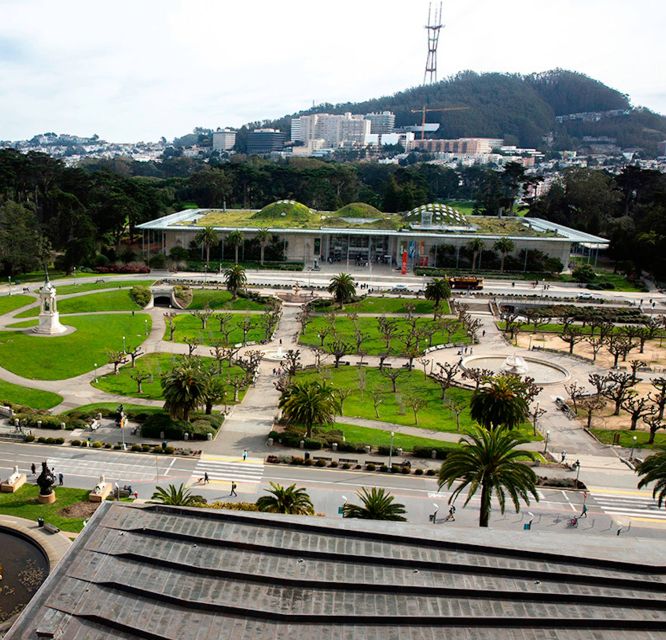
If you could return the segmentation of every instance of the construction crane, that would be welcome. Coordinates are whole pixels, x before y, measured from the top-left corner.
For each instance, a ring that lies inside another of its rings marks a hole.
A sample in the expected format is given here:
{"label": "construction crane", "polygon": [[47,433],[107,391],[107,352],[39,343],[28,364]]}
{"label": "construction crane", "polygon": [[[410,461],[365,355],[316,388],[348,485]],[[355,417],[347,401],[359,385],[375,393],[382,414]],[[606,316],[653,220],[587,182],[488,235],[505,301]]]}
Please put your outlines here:
{"label": "construction crane", "polygon": [[455,111],[468,110],[470,107],[461,106],[457,106],[442,108],[428,108],[424,105],[421,109],[412,109],[411,112],[414,113],[422,113],[421,132],[421,140],[425,139],[425,134],[426,114],[429,112],[440,112]]}

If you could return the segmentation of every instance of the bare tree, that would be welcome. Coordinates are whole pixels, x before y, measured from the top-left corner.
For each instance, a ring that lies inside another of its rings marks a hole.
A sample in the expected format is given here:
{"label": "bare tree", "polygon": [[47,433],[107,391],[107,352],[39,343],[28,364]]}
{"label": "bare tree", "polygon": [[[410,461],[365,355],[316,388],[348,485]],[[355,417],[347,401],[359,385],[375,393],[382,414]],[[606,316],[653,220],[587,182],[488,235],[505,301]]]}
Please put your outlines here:
{"label": "bare tree", "polygon": [[324,347],[324,342],[327,336],[331,334],[331,330],[329,326],[323,325],[317,331],[317,335],[320,340],[320,347]]}
{"label": "bare tree", "polygon": [[480,385],[493,375],[493,371],[489,369],[473,368],[468,368],[463,370],[462,377],[474,381],[475,385],[475,390],[479,389]]}
{"label": "bare tree", "polygon": [[384,363],[388,356],[388,354],[386,353],[380,353],[378,357],[379,357],[379,369],[380,373],[382,371],[384,367]]}
{"label": "bare tree", "polygon": [[381,369],[381,373],[386,377],[391,380],[392,387],[392,391],[394,394],[397,393],[397,381],[399,377],[403,374],[401,369],[389,369],[383,368],[385,369]]}
{"label": "bare tree", "polygon": [[301,354],[300,350],[289,349],[283,356],[281,363],[282,368],[283,368],[288,376],[291,377],[295,376],[298,370],[302,367],[301,360]]}
{"label": "bare tree", "polygon": [[146,371],[135,370],[131,375],[131,378],[136,381],[137,385],[137,393],[142,395],[143,391],[142,387],[143,381],[149,379],[153,375]]}
{"label": "bare tree", "polygon": [[578,383],[578,382],[574,380],[569,385],[565,384],[564,387],[565,390],[569,396],[573,405],[574,413],[578,414],[578,409],[577,404],[579,399],[583,397],[585,393],[585,388]]}
{"label": "bare tree", "polygon": [[543,312],[541,308],[536,307],[525,310],[524,314],[528,325],[533,325],[533,333],[536,333],[539,327],[550,322],[551,317],[543,314]]}
{"label": "bare tree", "polygon": [[225,345],[229,345],[230,341],[230,335],[233,330],[234,326],[233,321],[231,314],[224,313],[217,315],[217,319],[219,323],[219,330],[223,337]]}
{"label": "bare tree", "polygon": [[587,396],[579,400],[579,406],[586,416],[586,427],[589,431],[591,427],[593,415],[595,411],[602,409],[605,405],[603,398],[599,396]]}
{"label": "bare tree", "polygon": [[[448,318],[444,318],[438,320],[436,324],[437,330],[438,330],[445,334],[445,343],[450,343],[452,336],[456,331],[459,327],[459,323],[456,319]],[[430,324],[425,326],[431,326]],[[433,340],[431,338],[430,342]],[[428,346],[432,346],[431,344]]]}
{"label": "bare tree", "polygon": [[412,409],[414,417],[414,421],[415,425],[418,425],[418,411],[426,405],[426,402],[424,398],[420,397],[415,394],[411,394],[406,401],[407,405]]}
{"label": "bare tree", "polygon": [[649,430],[649,438],[647,444],[651,445],[654,444],[655,438],[657,431],[666,427],[662,420],[657,417],[657,415],[651,414],[643,417],[643,422],[648,426]]}
{"label": "bare tree", "polygon": [[192,356],[200,344],[199,338],[195,337],[186,337],[184,340],[188,347],[188,356]]}
{"label": "bare tree", "polygon": [[649,396],[640,397],[636,391],[629,391],[621,404],[622,409],[628,413],[630,417],[630,430],[636,430],[638,421],[645,416],[651,415],[657,413],[657,408],[653,403]]}
{"label": "bare tree", "polygon": [[106,352],[108,362],[114,366],[114,370],[113,371],[114,375],[118,375],[118,367],[123,364],[127,363],[128,360],[125,353],[120,350],[116,351],[114,350],[110,350]]}
{"label": "bare tree", "polygon": [[247,383],[247,379],[245,375],[237,375],[229,377],[229,381],[230,385],[234,388],[234,398],[233,400],[236,404],[239,400],[239,393],[243,386]]}
{"label": "bare tree", "polygon": [[131,368],[135,368],[136,359],[143,355],[145,353],[140,346],[134,348],[127,351],[127,355],[131,358]]}
{"label": "bare tree", "polygon": [[174,333],[176,328],[175,323],[175,319],[177,315],[176,312],[165,312],[163,315],[169,331],[169,341],[173,341]]}
{"label": "bare tree", "polygon": [[539,402],[531,409],[530,414],[532,418],[533,434],[535,437],[537,432],[536,426],[537,428],[537,423],[540,417],[544,415],[547,411],[539,406]]}
{"label": "bare tree", "polygon": [[394,336],[398,328],[397,320],[388,318],[382,316],[377,319],[379,333],[380,333],[385,341],[385,348],[390,352],[390,345],[392,337]]}
{"label": "bare tree", "polygon": [[455,377],[460,370],[458,363],[445,363],[443,364],[438,364],[439,369],[438,373],[434,375],[434,379],[437,381],[441,388],[442,393],[440,398],[444,400],[448,389],[452,386]]}
{"label": "bare tree", "polygon": [[589,344],[592,350],[593,354],[593,362],[596,362],[597,355],[601,349],[606,343],[606,337],[592,334],[585,337],[585,341]]}
{"label": "bare tree", "polygon": [[617,368],[620,355],[625,360],[627,355],[635,346],[630,337],[616,333],[611,333],[606,340],[606,346],[608,350],[614,358],[613,368]]}
{"label": "bare tree", "polygon": [[355,327],[354,331],[356,346],[356,353],[361,353],[362,345],[365,339],[368,338],[368,335],[363,333],[358,327]]}
{"label": "bare tree", "polygon": [[240,327],[242,331],[243,335],[242,342],[243,346],[245,346],[247,342],[247,335],[252,328],[253,323],[250,317],[244,317],[241,322]]}
{"label": "bare tree", "polygon": [[194,310],[189,312],[192,316],[196,318],[201,322],[201,326],[202,330],[206,330],[208,321],[213,314],[213,310],[207,305],[201,310]]}
{"label": "bare tree", "polygon": [[367,386],[367,380],[366,371],[363,367],[359,367],[357,371],[358,379],[358,387],[362,397],[364,397]]}
{"label": "bare tree", "polygon": [[638,380],[637,379],[637,375],[639,370],[640,369],[647,366],[647,362],[642,360],[630,360],[630,366],[631,370],[634,381]]}
{"label": "bare tree", "polygon": [[229,360],[231,363],[231,358],[237,350],[234,348],[229,348],[225,347],[221,341],[215,341],[213,344],[213,348],[209,351],[217,363],[217,371],[218,375],[222,373],[222,364],[224,360]]}
{"label": "bare tree", "polygon": [[639,334],[640,348],[639,353],[644,353],[644,348],[646,340],[652,340],[658,336],[662,324],[663,316],[662,319],[654,317],[647,317],[644,321],[644,333]]}
{"label": "bare tree", "polygon": [[405,311],[407,315],[408,319],[412,319],[413,316],[416,309],[416,305],[413,303],[406,303],[404,306]]}
{"label": "bare tree", "polygon": [[379,414],[378,410],[379,406],[384,400],[383,396],[380,392],[375,390],[372,395],[373,406],[376,418],[379,419]]}
{"label": "bare tree", "polygon": [[322,363],[328,358],[328,354],[320,349],[316,348],[313,350],[315,359],[315,367],[318,372],[321,372]]}
{"label": "bare tree", "polygon": [[666,378],[662,377],[652,379],[651,383],[657,392],[653,399],[658,409],[658,416],[659,420],[663,420],[666,403]]}
{"label": "bare tree", "polygon": [[351,352],[351,345],[348,344],[339,339],[336,339],[331,346],[331,352],[334,358],[334,368],[339,368],[340,361],[343,357]]}
{"label": "bare tree", "polygon": [[460,415],[464,410],[466,405],[462,402],[453,398],[448,398],[445,402],[445,406],[455,415],[456,421],[456,428],[457,432],[460,432]]}
{"label": "bare tree", "polygon": [[573,354],[575,345],[587,338],[582,332],[581,328],[574,325],[571,325],[563,329],[563,330],[559,337],[565,342],[569,345],[569,354]]}
{"label": "bare tree", "polygon": [[613,415],[619,415],[622,403],[627,396],[628,392],[637,382],[632,375],[626,372],[616,371],[611,371],[606,376],[608,383],[601,395],[615,403],[615,409]]}
{"label": "bare tree", "polygon": [[640,353],[644,353],[644,345],[649,333],[643,325],[626,325],[620,329],[620,333],[621,333],[629,338],[633,345],[637,340],[640,347]]}
{"label": "bare tree", "polygon": [[609,384],[609,381],[606,375],[594,373],[595,374],[589,374],[588,379],[590,383],[596,391],[596,396],[604,396],[604,393]]}
{"label": "bare tree", "polygon": [[344,403],[347,398],[353,393],[353,389],[350,387],[340,387],[335,390],[335,394],[338,400],[339,410],[340,415],[344,415]]}
{"label": "bare tree", "polygon": [[422,357],[418,359],[418,363],[422,365],[424,373],[424,378],[427,379],[427,368],[431,361],[431,360],[425,357]]}

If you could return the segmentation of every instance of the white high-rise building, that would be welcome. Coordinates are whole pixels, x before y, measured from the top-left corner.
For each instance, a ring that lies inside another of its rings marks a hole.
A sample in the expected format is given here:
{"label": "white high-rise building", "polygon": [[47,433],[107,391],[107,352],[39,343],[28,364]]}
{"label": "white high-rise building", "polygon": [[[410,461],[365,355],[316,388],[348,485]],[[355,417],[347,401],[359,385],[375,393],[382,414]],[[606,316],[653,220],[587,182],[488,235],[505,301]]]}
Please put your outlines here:
{"label": "white high-rise building", "polygon": [[372,113],[366,114],[365,118],[371,122],[371,134],[389,134],[393,133],[395,126],[395,114],[389,111],[385,111],[380,113]]}
{"label": "white high-rise building", "polygon": [[322,139],[326,146],[335,148],[345,144],[355,144],[362,145],[366,144],[366,136],[370,133],[371,122],[361,115],[355,115],[348,113],[341,115],[324,114],[305,115],[291,120],[291,138],[294,142],[299,141],[308,146],[313,140]]}
{"label": "white high-rise building", "polygon": [[229,129],[222,130],[213,132],[213,151],[227,151],[234,148],[236,140],[236,132]]}

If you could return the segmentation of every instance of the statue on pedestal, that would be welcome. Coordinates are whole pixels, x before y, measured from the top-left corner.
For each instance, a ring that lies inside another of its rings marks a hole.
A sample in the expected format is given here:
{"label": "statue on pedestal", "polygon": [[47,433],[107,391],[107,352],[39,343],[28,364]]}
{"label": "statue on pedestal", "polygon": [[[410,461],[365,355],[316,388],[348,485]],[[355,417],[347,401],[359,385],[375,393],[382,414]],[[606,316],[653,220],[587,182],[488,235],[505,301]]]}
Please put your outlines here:
{"label": "statue on pedestal", "polygon": [[38,326],[33,329],[34,332],[46,335],[55,335],[65,333],[68,329],[59,322],[59,312],[57,311],[56,290],[54,286],[50,283],[47,270],[45,266],[45,282],[39,290],[40,305],[39,322]]}
{"label": "statue on pedestal", "polygon": [[42,462],[42,470],[36,481],[37,484],[40,488],[40,496],[50,496],[53,492],[53,486],[56,481],[55,477],[48,468],[47,462]]}

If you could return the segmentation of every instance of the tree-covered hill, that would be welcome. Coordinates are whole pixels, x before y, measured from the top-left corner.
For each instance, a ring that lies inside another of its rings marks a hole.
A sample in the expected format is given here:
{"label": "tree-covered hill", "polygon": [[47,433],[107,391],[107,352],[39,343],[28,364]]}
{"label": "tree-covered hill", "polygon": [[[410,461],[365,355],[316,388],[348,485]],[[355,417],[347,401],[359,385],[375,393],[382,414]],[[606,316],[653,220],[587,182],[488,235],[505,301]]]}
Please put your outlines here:
{"label": "tree-covered hill", "polygon": [[[433,85],[415,87],[392,95],[355,103],[325,104],[267,123],[287,131],[291,117],[316,112],[342,113],[346,112],[359,113],[388,110],[396,113],[396,125],[419,124],[420,113],[412,113],[412,109],[420,109],[424,104],[432,107],[465,106],[466,110],[428,113],[427,121],[441,123],[436,137],[446,138],[465,137],[503,137],[508,143],[544,148],[543,136],[553,132],[555,148],[575,148],[581,145],[584,136],[615,138],[620,147],[642,147],[648,155],[655,155],[657,143],[666,139],[666,117],[641,108],[633,109],[626,95],[580,73],[558,69],[529,75],[464,71]],[[557,123],[556,116],[587,112],[606,112],[615,110],[628,111],[627,115],[603,116],[599,121],[574,120],[562,123]]]}

